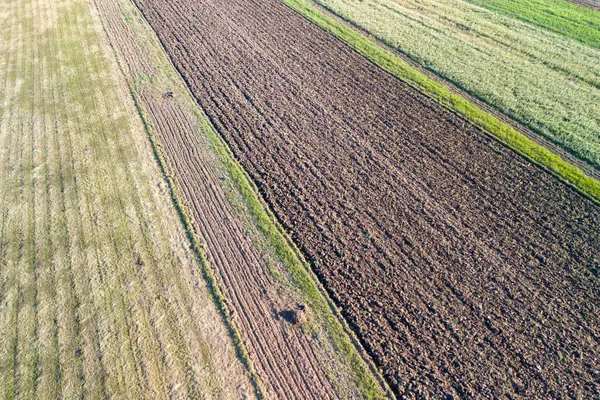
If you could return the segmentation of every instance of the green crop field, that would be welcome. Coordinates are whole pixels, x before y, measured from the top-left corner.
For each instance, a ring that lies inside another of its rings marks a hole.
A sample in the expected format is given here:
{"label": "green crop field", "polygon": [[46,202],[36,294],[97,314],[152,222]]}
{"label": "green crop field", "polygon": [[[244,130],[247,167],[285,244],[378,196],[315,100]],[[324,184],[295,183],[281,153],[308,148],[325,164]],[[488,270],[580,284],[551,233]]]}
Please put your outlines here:
{"label": "green crop field", "polygon": [[461,0],[406,0],[317,0],[318,3],[355,25],[367,31],[386,44],[404,54],[429,70],[453,83],[474,96],[562,146],[568,151],[596,166],[600,166],[600,61],[600,50],[564,36]]}
{"label": "green crop field", "polygon": [[536,25],[575,39],[586,44],[600,49],[600,12],[578,6],[564,0],[466,0],[472,3]]}
{"label": "green crop field", "polygon": [[115,69],[101,35],[101,27],[86,0],[21,0],[0,2],[0,398],[137,398],[196,397],[200,389],[205,395],[231,398],[241,385],[250,385],[225,328],[199,272],[197,262],[174,208],[163,177],[154,158],[141,121],[124,82]]}

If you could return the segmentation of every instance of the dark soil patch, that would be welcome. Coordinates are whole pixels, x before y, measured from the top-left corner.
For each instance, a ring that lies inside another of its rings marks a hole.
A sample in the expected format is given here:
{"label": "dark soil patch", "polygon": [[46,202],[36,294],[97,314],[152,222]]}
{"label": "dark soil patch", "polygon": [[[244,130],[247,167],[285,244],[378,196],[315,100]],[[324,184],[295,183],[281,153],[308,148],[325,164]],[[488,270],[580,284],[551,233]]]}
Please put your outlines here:
{"label": "dark soil patch", "polygon": [[596,271],[600,263],[600,208],[545,172],[483,134],[478,129],[370,63],[278,1],[274,0],[136,0],[207,114],[261,190],[265,198],[309,260],[348,321],[398,395],[424,398],[525,396],[539,398],[600,396],[600,283]]}
{"label": "dark soil patch", "polygon": [[592,9],[600,11],[600,1],[596,0],[569,0],[570,2]]}

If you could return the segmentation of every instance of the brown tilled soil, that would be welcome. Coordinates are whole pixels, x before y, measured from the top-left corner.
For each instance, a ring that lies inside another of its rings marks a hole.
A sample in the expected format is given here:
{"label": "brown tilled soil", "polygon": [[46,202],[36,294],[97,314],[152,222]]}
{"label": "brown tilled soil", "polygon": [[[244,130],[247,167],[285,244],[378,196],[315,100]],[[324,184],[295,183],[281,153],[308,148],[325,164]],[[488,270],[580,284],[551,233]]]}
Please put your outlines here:
{"label": "brown tilled soil", "polygon": [[[297,296],[273,276],[273,270],[278,270],[281,277],[286,274],[270,251],[256,242],[262,240],[251,223],[243,218],[236,210],[232,196],[226,170],[212,149],[195,114],[196,105],[180,78],[173,72],[174,80],[167,71],[171,68],[168,59],[159,57],[156,53],[162,51],[151,30],[131,12],[136,8],[127,0],[94,0],[102,20],[141,110],[145,116],[161,149],[168,168],[176,184],[181,190],[181,195],[210,262],[229,301],[233,318],[268,398],[337,399],[347,394],[356,398],[359,390],[351,380],[348,366],[326,341],[327,333],[319,340],[304,332],[300,326],[310,309],[298,310]],[[123,14],[132,15],[127,22]]]}
{"label": "brown tilled soil", "polygon": [[398,395],[421,397],[588,397],[600,396],[600,208],[537,167],[485,136],[477,129],[398,80],[390,76],[276,0],[136,0],[199,101],[309,260],[347,319]]}
{"label": "brown tilled soil", "polygon": [[592,9],[599,10],[600,12],[600,1],[596,0],[569,0],[570,2]]}

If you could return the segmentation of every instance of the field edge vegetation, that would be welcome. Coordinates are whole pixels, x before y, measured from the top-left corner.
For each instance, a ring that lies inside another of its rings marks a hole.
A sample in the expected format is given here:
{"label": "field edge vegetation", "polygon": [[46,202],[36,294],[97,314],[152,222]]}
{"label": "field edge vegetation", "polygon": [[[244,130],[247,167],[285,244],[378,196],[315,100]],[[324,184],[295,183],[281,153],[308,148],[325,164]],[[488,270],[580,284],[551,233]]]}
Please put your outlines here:
{"label": "field edge vegetation", "polygon": [[433,99],[440,104],[478,126],[484,132],[504,145],[510,148],[528,160],[552,174],[583,195],[596,203],[600,205],[600,181],[589,176],[580,169],[518,131],[459,95],[454,93],[443,85],[428,77],[388,50],[378,45],[375,41],[335,20],[304,0],[281,0],[288,6],[321,28],[333,35],[363,56],[383,69]]}
{"label": "field edge vegetation", "polygon": [[[262,197],[258,188],[238,161],[225,141],[216,130],[195,100],[188,86],[176,69],[167,55],[161,42],[136,5],[129,0],[125,0],[135,8],[136,17],[140,18],[153,37],[151,41],[159,45],[161,49],[152,49],[160,52],[169,64],[164,66],[170,71],[161,71],[169,75],[183,87],[194,104],[196,118],[211,147],[224,167],[255,225],[264,236],[269,246],[288,271],[293,282],[301,292],[319,321],[325,325],[337,349],[348,362],[354,377],[354,381],[364,399],[382,399],[391,398],[391,389],[344,319],[302,254]],[[171,199],[183,224],[194,253],[198,258],[209,289],[228,328],[239,356],[243,364],[250,372],[256,395],[260,398],[264,397],[264,386],[253,365],[235,323],[229,316],[229,303],[219,284],[194,227],[164,158],[160,144],[152,133],[151,124],[140,103],[134,82],[128,85],[136,107],[144,125],[157,163],[167,182]],[[122,71],[122,62],[116,50],[110,41],[106,26],[103,21],[103,28],[112,49],[119,61],[119,67]],[[124,18],[133,18],[122,10]],[[89,0],[94,2],[97,13],[96,0]],[[163,63],[156,62],[161,68]]]}

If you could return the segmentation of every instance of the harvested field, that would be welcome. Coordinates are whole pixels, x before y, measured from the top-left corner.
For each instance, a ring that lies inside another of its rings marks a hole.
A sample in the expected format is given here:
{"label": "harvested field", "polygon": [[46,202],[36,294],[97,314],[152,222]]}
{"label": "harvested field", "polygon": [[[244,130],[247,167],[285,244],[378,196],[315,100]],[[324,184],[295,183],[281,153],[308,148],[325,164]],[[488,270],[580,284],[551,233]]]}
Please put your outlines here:
{"label": "harvested field", "polygon": [[314,268],[363,343],[398,395],[440,398],[445,395],[457,397],[599,397],[600,317],[600,228],[600,207],[532,164],[489,138],[476,128],[372,64],[276,0],[135,0],[215,127],[219,130]]}
{"label": "harvested field", "polygon": [[167,186],[150,148],[146,133],[116,62],[105,44],[102,29],[87,0],[21,0],[0,2],[0,399],[163,398],[239,398],[254,395],[247,372],[237,358],[235,347],[215,306],[168,193]]}
{"label": "harvested field", "polygon": [[[156,144],[183,207],[189,214],[192,227],[206,253],[210,268],[216,271],[216,282],[223,290],[224,299],[228,304],[228,313],[237,327],[263,394],[268,398],[329,399],[382,397],[383,393],[329,307],[325,299],[296,256],[290,253],[285,261],[273,248],[276,244],[261,231],[277,230],[270,223],[256,224],[257,211],[250,212],[248,208],[263,210],[245,178],[204,116],[200,114],[196,103],[167,57],[152,30],[130,0],[94,0],[100,16],[141,113]],[[284,242],[280,247],[290,248]]]}

